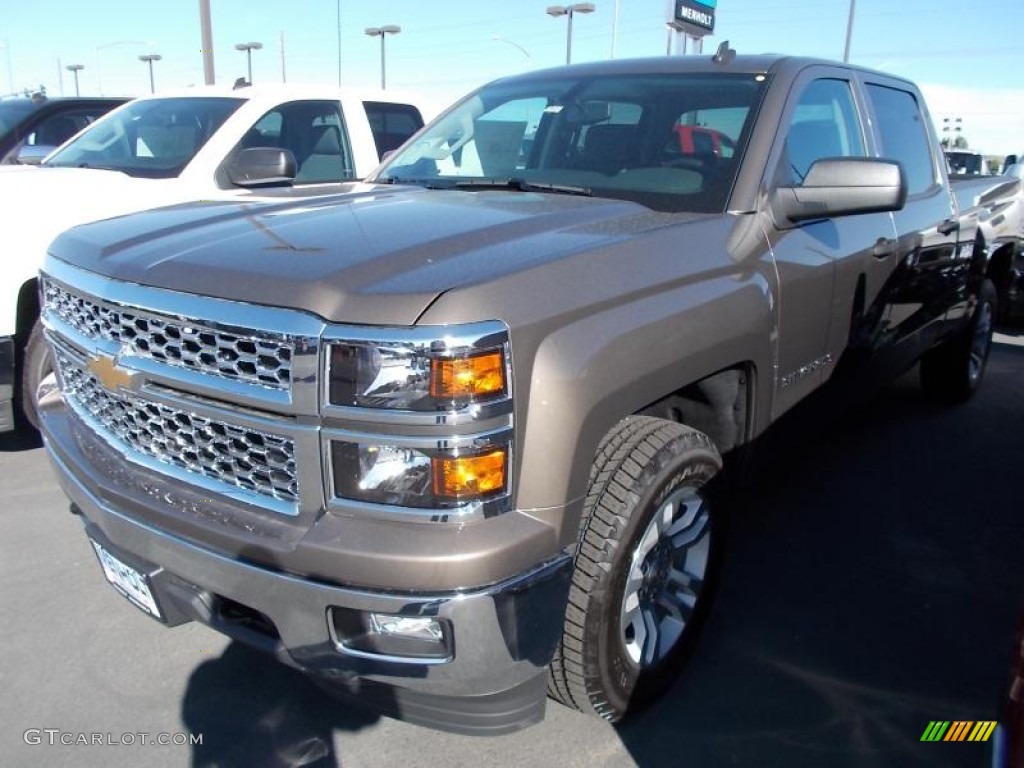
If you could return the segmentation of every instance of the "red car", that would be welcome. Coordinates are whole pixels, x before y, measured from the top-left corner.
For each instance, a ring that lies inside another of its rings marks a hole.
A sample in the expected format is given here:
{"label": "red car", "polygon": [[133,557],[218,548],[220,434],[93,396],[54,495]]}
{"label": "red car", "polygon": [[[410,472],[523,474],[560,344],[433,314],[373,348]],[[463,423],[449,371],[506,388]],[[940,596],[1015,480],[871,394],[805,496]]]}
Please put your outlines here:
{"label": "red car", "polygon": [[681,152],[685,155],[713,155],[717,157],[732,157],[735,150],[735,144],[731,138],[719,131],[701,126],[677,124],[673,127],[679,139]]}

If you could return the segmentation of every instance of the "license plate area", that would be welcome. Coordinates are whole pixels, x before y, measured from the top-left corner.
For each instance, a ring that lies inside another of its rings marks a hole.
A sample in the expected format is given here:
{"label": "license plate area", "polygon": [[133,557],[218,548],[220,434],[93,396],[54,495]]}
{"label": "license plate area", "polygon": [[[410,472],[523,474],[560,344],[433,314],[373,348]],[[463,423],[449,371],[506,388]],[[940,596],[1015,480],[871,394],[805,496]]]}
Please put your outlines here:
{"label": "license plate area", "polygon": [[147,575],[116,556],[95,540],[90,538],[90,542],[97,556],[107,581],[119,592],[137,607],[154,618],[163,622],[164,618],[159,608]]}

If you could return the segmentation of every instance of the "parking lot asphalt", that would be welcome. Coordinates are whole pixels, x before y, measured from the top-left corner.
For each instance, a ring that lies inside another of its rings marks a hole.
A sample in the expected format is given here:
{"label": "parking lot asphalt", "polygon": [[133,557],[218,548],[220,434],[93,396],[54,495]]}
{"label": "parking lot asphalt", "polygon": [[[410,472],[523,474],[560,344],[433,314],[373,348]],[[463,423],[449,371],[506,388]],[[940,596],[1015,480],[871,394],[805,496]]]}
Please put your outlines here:
{"label": "parking lot asphalt", "polygon": [[[999,335],[982,390],[968,404],[948,410],[923,398],[912,373],[829,423],[798,411],[767,444],[755,474],[731,506],[726,568],[710,618],[688,671],[659,704],[617,728],[549,703],[547,720],[533,728],[501,738],[474,738],[434,732],[347,707],[323,695],[300,674],[196,624],[167,631],[108,588],[78,520],[70,514],[39,444],[14,436],[0,437],[0,655],[0,766],[476,766],[901,766],[987,766],[991,745],[920,742],[930,720],[995,720],[1008,680],[1014,628],[1024,606],[1024,335]],[[148,744],[200,736],[202,744]]]}

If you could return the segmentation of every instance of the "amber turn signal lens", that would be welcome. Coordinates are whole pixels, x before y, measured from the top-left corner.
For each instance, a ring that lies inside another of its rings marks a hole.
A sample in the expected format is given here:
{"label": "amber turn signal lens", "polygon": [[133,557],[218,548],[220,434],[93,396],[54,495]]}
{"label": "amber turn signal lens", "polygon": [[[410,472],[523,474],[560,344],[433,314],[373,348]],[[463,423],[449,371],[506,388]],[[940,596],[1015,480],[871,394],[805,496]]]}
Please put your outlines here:
{"label": "amber turn signal lens", "polygon": [[433,492],[436,496],[459,500],[467,500],[485,496],[503,491],[506,483],[506,451],[499,449],[488,453],[461,457],[432,457]]}
{"label": "amber turn signal lens", "polygon": [[432,359],[431,364],[430,395],[435,398],[447,399],[452,398],[477,398],[500,394],[506,391],[504,356],[500,348],[463,358],[445,359]]}

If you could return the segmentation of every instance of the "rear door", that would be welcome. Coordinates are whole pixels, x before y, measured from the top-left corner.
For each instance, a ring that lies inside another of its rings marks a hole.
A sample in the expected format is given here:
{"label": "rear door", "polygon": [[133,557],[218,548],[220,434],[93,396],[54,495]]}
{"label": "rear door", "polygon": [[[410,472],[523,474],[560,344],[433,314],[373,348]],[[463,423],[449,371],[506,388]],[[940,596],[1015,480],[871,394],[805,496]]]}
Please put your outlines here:
{"label": "rear door", "polygon": [[944,161],[933,148],[937,146],[929,116],[919,95],[906,83],[877,76],[864,75],[866,97],[871,109],[880,156],[901,162],[908,188],[908,196],[905,208],[893,214],[898,238],[895,254],[896,268],[880,299],[881,323],[877,336],[894,365],[908,365],[942,335],[949,320],[948,313],[959,295],[965,296],[967,274],[973,251],[971,242],[958,247],[959,226],[955,205],[944,171]]}

